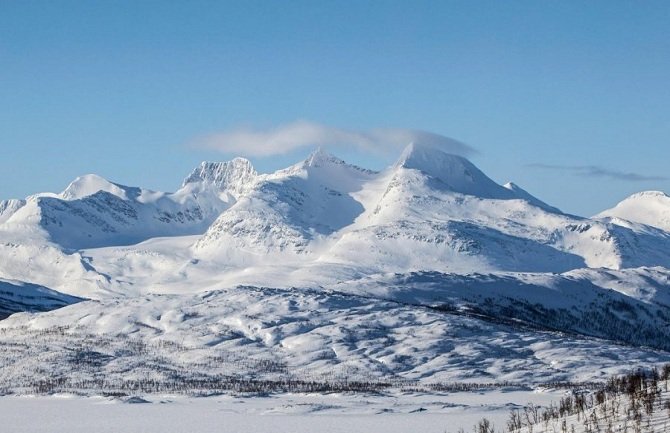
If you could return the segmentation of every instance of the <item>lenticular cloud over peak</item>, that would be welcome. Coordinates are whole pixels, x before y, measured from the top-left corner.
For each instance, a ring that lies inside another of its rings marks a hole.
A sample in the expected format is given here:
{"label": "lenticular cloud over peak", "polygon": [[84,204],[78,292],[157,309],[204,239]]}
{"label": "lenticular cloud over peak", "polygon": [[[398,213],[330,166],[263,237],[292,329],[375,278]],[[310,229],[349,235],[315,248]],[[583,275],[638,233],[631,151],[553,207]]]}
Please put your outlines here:
{"label": "lenticular cloud over peak", "polygon": [[446,152],[466,156],[476,153],[474,149],[468,145],[453,139],[427,131],[398,128],[381,128],[366,130],[344,129],[301,120],[268,129],[261,129],[245,127],[214,133],[195,140],[193,146],[234,154],[256,157],[263,157],[284,154],[300,148],[314,146],[333,146],[343,148],[352,148],[363,151],[377,153],[397,152],[410,143],[438,148]]}

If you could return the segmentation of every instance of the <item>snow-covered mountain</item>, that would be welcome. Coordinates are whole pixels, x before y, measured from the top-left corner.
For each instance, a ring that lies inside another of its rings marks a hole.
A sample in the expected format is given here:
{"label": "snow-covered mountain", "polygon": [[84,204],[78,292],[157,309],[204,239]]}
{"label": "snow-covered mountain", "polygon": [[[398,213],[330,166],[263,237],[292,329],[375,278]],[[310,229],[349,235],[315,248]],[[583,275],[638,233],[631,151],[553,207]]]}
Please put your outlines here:
{"label": "snow-covered mountain", "polygon": [[254,181],[256,174],[248,161],[240,158],[226,163],[204,163],[193,171],[184,181],[181,188],[172,194],[116,184],[93,174],[77,177],[61,194],[39,194],[23,200],[12,200],[0,202],[1,230],[6,234],[34,234],[69,251],[85,248],[133,244],[152,237],[185,235],[202,233],[220,213],[231,205]]}
{"label": "snow-covered mountain", "polygon": [[[624,356],[670,359],[670,243],[665,211],[665,195],[642,193],[591,219],[563,213],[513,183],[499,185],[465,158],[430,146],[410,144],[392,166],[378,172],[351,165],[319,149],[294,166],[266,174],[257,173],[249,161],[241,158],[221,163],[204,162],[187,176],[176,192],[168,193],[121,185],[90,174],[76,179],[62,192],[38,194],[25,199],[0,202],[0,278],[15,281],[12,294],[31,283],[61,292],[50,295],[64,304],[79,301],[64,294],[91,299],[46,315],[13,316],[7,332],[15,336],[27,332],[24,327],[61,327],[70,321],[83,333],[62,335],[57,342],[65,347],[88,333],[126,335],[142,323],[141,341],[192,341],[197,359],[215,356],[226,340],[247,348],[249,358],[271,358],[288,367],[327,372],[334,366],[345,371],[352,365],[367,375],[389,374],[404,377],[434,377],[449,366],[449,351],[462,350],[480,357],[495,379],[518,364],[523,348],[507,349],[509,340],[484,345],[489,332],[513,333],[517,325],[531,333],[533,342],[562,331],[562,353],[569,351],[571,337],[578,346],[595,337],[605,349],[599,361],[604,368],[618,344],[651,347],[653,351]],[[436,325],[427,335],[431,342],[450,337],[454,345],[430,344],[418,346],[399,336],[393,351],[404,355],[356,350],[358,344],[381,348],[388,344],[352,329],[376,316],[385,333]],[[568,380],[576,378],[562,370],[551,371],[552,361],[543,364],[543,378]],[[450,335],[442,321],[467,316],[463,331]],[[307,318],[315,308],[330,312],[317,327]],[[347,309],[350,302],[362,313],[349,321]],[[230,318],[211,328],[209,321],[221,315]],[[12,363],[33,355],[18,351]],[[534,356],[551,356],[539,345]],[[198,317],[197,329],[184,323]],[[332,332],[341,333],[341,339],[326,336]],[[490,355],[501,364],[493,368]],[[44,310],[27,304],[22,309]],[[255,320],[267,314],[271,321]]]}
{"label": "snow-covered mountain", "polygon": [[296,254],[313,253],[326,238],[351,225],[364,210],[364,205],[353,197],[354,193],[361,190],[366,183],[376,178],[377,173],[347,164],[319,149],[302,162],[286,169],[260,178],[254,188],[217,219],[194,246],[194,250],[210,256],[224,255],[231,262],[259,259],[263,261],[264,255],[277,253]]}
{"label": "snow-covered mountain", "polygon": [[620,225],[606,221],[593,221],[564,214],[511,183],[505,186],[498,185],[463,157],[448,154],[432,148],[412,144],[407,147],[396,164],[378,174],[349,165],[320,151],[294,167],[261,177],[253,190],[220,216],[195,245],[194,250],[198,257],[221,258],[229,263],[249,264],[266,261],[264,256],[280,254],[284,260],[310,260],[355,265],[362,273],[427,269],[452,272],[464,272],[488,270],[558,272],[584,267],[624,268],[642,266],[670,266],[670,236],[639,225]]}
{"label": "snow-covered mountain", "polygon": [[[340,281],[387,272],[401,273],[430,271],[463,274],[478,272],[564,272],[584,268],[622,269],[659,266],[670,268],[670,234],[649,224],[654,215],[644,214],[645,224],[616,217],[590,219],[567,215],[538,199],[513,183],[498,185],[466,159],[429,146],[410,144],[392,166],[378,173],[351,165],[319,149],[297,165],[269,174],[258,174],[247,159],[237,158],[226,163],[203,163],[189,174],[174,194],[115,184],[92,174],[77,178],[60,194],[42,194],[0,203],[0,250],[6,261],[0,268],[0,276],[30,281],[64,290],[75,280],[81,288],[91,286],[121,293],[124,285],[153,284],[167,279],[185,285],[194,284],[195,274],[207,272],[212,281],[252,284],[329,284],[328,277]],[[141,266],[110,257],[108,249],[164,237],[175,240],[165,254],[153,252]],[[159,254],[171,269],[183,268],[181,279],[170,276],[150,265]],[[662,202],[664,196],[643,193],[614,208],[636,208],[630,201]],[[54,272],[48,261],[60,262],[59,270],[67,263],[68,273]],[[663,213],[659,209],[657,226],[664,225]],[[250,267],[266,269],[250,273]],[[272,280],[264,279],[272,268]],[[105,259],[95,261],[104,251]],[[40,262],[38,255],[50,260]]]}
{"label": "snow-covered mountain", "polygon": [[614,207],[598,214],[593,218],[616,218],[648,225],[654,227],[670,232],[670,196],[661,191],[646,191],[634,194],[620,202]]}
{"label": "snow-covered mountain", "polygon": [[0,239],[17,240],[28,238],[52,245],[70,253],[84,249],[133,244],[155,237],[201,235],[192,248],[195,257],[223,261],[232,266],[269,263],[266,257],[279,255],[287,261],[312,261],[355,264],[361,272],[430,270],[454,272],[489,271],[559,272],[585,267],[628,268],[642,266],[670,266],[670,235],[649,226],[664,228],[667,196],[660,193],[643,193],[630,198],[593,220],[566,215],[536,198],[512,182],[501,187],[466,159],[426,146],[410,144],[394,165],[379,173],[352,166],[320,149],[295,166],[269,174],[258,174],[247,160],[239,158],[223,163],[203,163],[185,178],[180,189],[171,194],[115,184],[95,175],[78,177],[60,194],[40,194],[23,199],[0,202]]}

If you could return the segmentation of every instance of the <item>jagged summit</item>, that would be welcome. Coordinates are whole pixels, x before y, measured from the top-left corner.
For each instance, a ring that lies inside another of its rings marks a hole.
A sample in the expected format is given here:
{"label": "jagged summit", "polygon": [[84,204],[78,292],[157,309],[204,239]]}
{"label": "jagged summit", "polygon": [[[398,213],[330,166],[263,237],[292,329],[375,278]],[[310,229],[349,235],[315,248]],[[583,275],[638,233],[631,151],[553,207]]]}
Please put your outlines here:
{"label": "jagged summit", "polygon": [[210,162],[204,161],[185,178],[182,184],[182,188],[190,184],[205,183],[213,185],[220,190],[227,190],[233,193],[239,193],[245,189],[256,180],[258,174],[248,159],[237,157],[230,161],[222,162]]}
{"label": "jagged summit", "polygon": [[347,163],[343,160],[336,157],[328,152],[322,147],[319,146],[312,152],[304,162],[305,167],[318,167],[325,166],[330,164],[343,165]]}
{"label": "jagged summit", "polygon": [[670,197],[666,193],[662,191],[657,191],[651,190],[649,191],[643,191],[633,194],[626,199],[625,200],[635,199],[640,198],[649,198],[647,197],[666,199],[670,199]]}
{"label": "jagged summit", "polygon": [[350,164],[343,160],[335,156],[320,146],[319,146],[301,163],[293,167],[294,169],[315,168],[343,168],[352,169],[355,171],[370,174],[376,173],[375,171],[363,168],[353,164]]}
{"label": "jagged summit", "polygon": [[7,200],[0,201],[0,224],[6,222],[12,215],[26,204],[26,200],[11,199]]}
{"label": "jagged summit", "polygon": [[310,153],[306,159],[291,166],[267,175],[266,179],[286,179],[294,176],[305,177],[303,176],[317,177],[332,186],[339,183],[348,184],[352,177],[367,176],[376,174],[378,172],[350,164],[335,156],[320,146]]}

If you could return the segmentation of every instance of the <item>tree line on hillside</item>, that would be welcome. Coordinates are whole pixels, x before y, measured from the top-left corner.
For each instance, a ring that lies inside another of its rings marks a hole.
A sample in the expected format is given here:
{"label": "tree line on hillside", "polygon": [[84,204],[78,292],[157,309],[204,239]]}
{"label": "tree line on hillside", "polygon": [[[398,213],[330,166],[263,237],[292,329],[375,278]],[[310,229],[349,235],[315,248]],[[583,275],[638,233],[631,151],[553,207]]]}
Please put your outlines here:
{"label": "tree line on hillside", "polygon": [[[558,403],[543,408],[531,403],[521,409],[511,410],[505,426],[498,430],[490,420],[483,418],[471,428],[473,433],[574,433],[578,431],[588,433],[662,433],[670,431],[670,363],[659,368],[655,367],[646,370],[640,369],[621,376],[614,376],[590,391],[574,389],[571,394],[560,399]],[[457,433],[465,433],[466,429],[460,428]],[[660,421],[664,423],[658,431]]]}

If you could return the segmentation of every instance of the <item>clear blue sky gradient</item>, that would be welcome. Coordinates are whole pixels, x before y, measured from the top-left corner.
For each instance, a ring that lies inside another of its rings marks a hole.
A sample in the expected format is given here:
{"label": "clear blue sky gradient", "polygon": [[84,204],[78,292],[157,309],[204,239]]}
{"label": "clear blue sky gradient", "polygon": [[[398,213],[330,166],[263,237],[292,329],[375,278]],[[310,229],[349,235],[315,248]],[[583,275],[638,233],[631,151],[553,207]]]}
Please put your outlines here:
{"label": "clear blue sky gradient", "polygon": [[[116,182],[172,191],[200,160],[222,160],[235,156],[194,149],[188,145],[195,137],[244,125],[271,127],[301,119],[352,129],[391,127],[422,129],[456,138],[480,150],[472,161],[499,183],[512,180],[544,200],[571,213],[589,215],[606,208],[633,192],[649,189],[670,191],[669,180],[637,181],[578,175],[576,171],[528,167],[534,163],[568,166],[594,165],[609,170],[670,177],[670,2],[572,1],[275,1],[0,1],[0,198],[22,197],[40,191],[60,191],[77,175],[94,172]],[[252,159],[259,170],[269,171],[301,159],[306,150],[278,157]],[[395,159],[347,152],[349,161],[380,169]]]}

